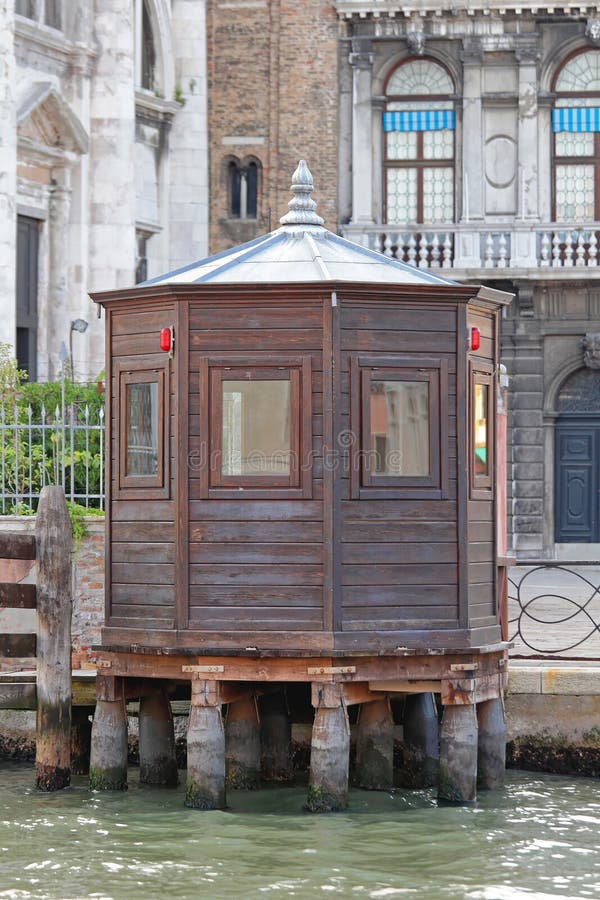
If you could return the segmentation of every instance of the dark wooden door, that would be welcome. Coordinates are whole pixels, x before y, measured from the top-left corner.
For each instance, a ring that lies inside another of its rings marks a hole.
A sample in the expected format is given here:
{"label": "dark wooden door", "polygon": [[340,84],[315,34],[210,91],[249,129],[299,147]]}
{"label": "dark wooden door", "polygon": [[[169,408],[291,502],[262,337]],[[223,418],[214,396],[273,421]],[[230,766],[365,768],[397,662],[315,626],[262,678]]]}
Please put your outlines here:
{"label": "dark wooden door", "polygon": [[26,370],[30,381],[34,381],[37,376],[37,340],[38,318],[37,302],[38,290],[38,259],[40,222],[36,219],[25,216],[17,216],[17,274],[16,307],[16,354],[19,367]]}
{"label": "dark wooden door", "polygon": [[585,419],[572,418],[557,422],[555,451],[556,457],[555,506],[556,541],[560,543],[573,542],[587,543],[600,541],[600,417]]}

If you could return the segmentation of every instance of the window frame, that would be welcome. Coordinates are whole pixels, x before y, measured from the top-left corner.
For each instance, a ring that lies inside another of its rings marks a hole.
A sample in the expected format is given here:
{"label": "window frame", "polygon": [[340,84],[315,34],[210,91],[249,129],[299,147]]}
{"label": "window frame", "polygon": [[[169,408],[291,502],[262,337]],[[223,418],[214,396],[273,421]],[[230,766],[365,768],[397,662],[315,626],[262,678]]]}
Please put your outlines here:
{"label": "window frame", "polygon": [[[131,364],[123,361],[116,362],[115,375],[117,391],[118,413],[116,419],[118,432],[115,444],[116,456],[116,484],[113,499],[119,500],[130,499],[170,499],[170,458],[169,447],[170,425],[170,359],[160,359],[155,362],[145,359]],[[138,383],[158,383],[158,409],[157,472],[153,475],[127,475],[127,440],[129,421],[129,410],[127,400],[127,385]]]}
{"label": "window frame", "polygon": [[[425,159],[424,154],[424,131],[416,131],[417,139],[416,157],[409,159],[399,159],[388,157],[387,135],[383,132],[383,220],[386,225],[395,226],[417,225],[430,230],[441,224],[453,223],[456,218],[456,165],[457,161],[456,142],[456,130],[453,130],[453,156],[442,159]],[[424,222],[424,197],[423,193],[424,173],[425,168],[453,168],[453,200],[451,217],[448,223]],[[416,169],[417,179],[416,192],[417,200],[416,220],[405,222],[388,222],[388,174],[390,169]],[[388,94],[388,86],[397,71],[406,65],[422,57],[411,57],[404,60],[394,67],[387,77],[384,92],[385,101],[384,108],[388,112],[388,103],[417,102],[452,102],[455,111],[455,94],[428,94],[410,95]],[[454,79],[446,67],[438,60],[426,56],[425,60],[445,70],[453,84]]]}
{"label": "window frame", "polygon": [[[563,165],[567,166],[582,165],[592,166],[594,171],[594,221],[600,220],[600,132],[594,132],[594,155],[582,156],[558,156],[556,152],[556,133],[552,132],[551,148],[552,190],[551,196],[552,204],[552,222],[559,224],[568,224],[565,219],[558,220],[556,210],[557,180],[557,166]],[[552,109],[563,108],[557,105],[556,100],[583,99],[598,100],[596,105],[600,107],[600,91],[561,91],[556,89],[556,85],[563,69],[576,57],[585,53],[593,52],[600,53],[600,49],[587,46],[570,53],[561,63],[554,75],[552,82],[552,88],[554,92],[554,101]]]}
{"label": "window frame", "polygon": [[[254,222],[259,220],[259,196],[261,169],[260,163],[255,157],[249,157],[241,161],[235,157],[227,157],[226,164],[227,217],[230,221]],[[253,185],[250,175],[253,170]]]}
{"label": "window frame", "polygon": [[[264,358],[249,356],[223,356],[204,359],[200,372],[200,415],[207,451],[199,486],[201,498],[250,499],[312,499],[313,466],[312,443],[312,382],[310,357],[287,356]],[[289,374],[290,390],[290,472],[288,476],[270,475],[248,475],[224,476],[221,470],[222,450],[222,381],[245,379],[249,371],[259,380],[289,380],[282,373]]]}
{"label": "window frame", "polygon": [[[445,499],[449,497],[448,478],[448,359],[420,357],[371,357],[359,356],[351,359],[350,383],[351,395],[351,429],[350,492],[352,499]],[[370,469],[371,447],[370,383],[375,380],[419,381],[429,383],[429,442],[430,474],[426,476],[390,476],[373,474]]]}
{"label": "window frame", "polygon": [[[494,415],[495,393],[495,368],[492,364],[479,360],[475,362],[471,360],[469,364],[469,397],[468,412],[469,416],[468,437],[469,468],[470,474],[470,498],[476,500],[492,500],[494,495],[495,469],[495,419]],[[487,419],[487,444],[486,455],[489,453],[486,475],[476,473],[474,464],[475,454],[475,384],[482,384],[488,386]]]}

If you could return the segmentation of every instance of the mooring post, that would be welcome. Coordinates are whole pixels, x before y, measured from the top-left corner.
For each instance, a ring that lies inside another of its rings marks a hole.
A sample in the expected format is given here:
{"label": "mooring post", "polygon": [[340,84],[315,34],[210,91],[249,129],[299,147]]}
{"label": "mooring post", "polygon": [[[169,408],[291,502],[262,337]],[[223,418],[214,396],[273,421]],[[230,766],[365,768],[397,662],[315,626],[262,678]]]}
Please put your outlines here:
{"label": "mooring post", "polygon": [[193,680],[192,685],[191,704],[187,740],[187,778],[185,806],[205,810],[226,809],[225,777],[225,737],[221,709],[221,695],[219,682]]}
{"label": "mooring post", "polygon": [[312,730],[309,783],[307,809],[312,812],[325,812],[343,810],[347,805],[349,764],[350,730],[346,706],[343,698],[342,685],[333,683],[312,683],[312,704],[315,709],[315,716]]}
{"label": "mooring post", "polygon": [[89,781],[91,790],[127,790],[127,725],[123,679],[112,676],[97,675],[96,681],[97,691],[97,701],[92,727],[90,760]]}
{"label": "mooring post", "polygon": [[456,803],[468,803],[476,801],[478,732],[475,704],[444,706],[440,739],[440,760],[438,782],[438,799]]}
{"label": "mooring post", "polygon": [[72,580],[71,565],[72,531],[63,490],[60,486],[46,486],[41,491],[36,520],[37,647],[37,716],[36,739],[36,783],[38,788],[45,791],[53,791],[69,786],[71,778],[70,758],[71,748],[71,648]]}
{"label": "mooring post", "polygon": [[439,765],[439,729],[437,709],[433,693],[420,693],[406,696],[403,723],[403,740],[406,750],[405,765],[410,765],[411,772],[406,774],[412,788],[426,788],[436,784]]}
{"label": "mooring post", "polygon": [[149,687],[149,693],[140,696],[139,717],[139,749],[140,783],[151,785],[172,787],[178,785],[178,774],[175,748],[174,725],[170,702],[163,686],[154,684]]}
{"label": "mooring post", "polygon": [[71,770],[73,775],[85,775],[89,774],[91,741],[91,732],[92,728],[91,717],[93,713],[93,708],[87,707],[72,707],[72,713],[71,736]]}
{"label": "mooring post", "polygon": [[477,704],[478,736],[478,786],[483,789],[497,789],[503,786],[505,773],[506,747],[506,728],[502,698],[498,697]]}
{"label": "mooring post", "polygon": [[261,767],[261,775],[264,780],[271,781],[285,781],[290,779],[292,774],[291,755],[291,724],[285,694],[281,691],[265,693],[259,700],[260,720]]}
{"label": "mooring post", "polygon": [[225,729],[226,743],[226,788],[251,790],[259,787],[261,750],[260,743],[260,733],[256,697],[251,693],[232,702],[228,705]]}
{"label": "mooring post", "polygon": [[357,731],[356,746],[356,782],[359,787],[369,790],[390,790],[393,785],[394,725],[389,698],[385,698],[363,703],[360,708]]}

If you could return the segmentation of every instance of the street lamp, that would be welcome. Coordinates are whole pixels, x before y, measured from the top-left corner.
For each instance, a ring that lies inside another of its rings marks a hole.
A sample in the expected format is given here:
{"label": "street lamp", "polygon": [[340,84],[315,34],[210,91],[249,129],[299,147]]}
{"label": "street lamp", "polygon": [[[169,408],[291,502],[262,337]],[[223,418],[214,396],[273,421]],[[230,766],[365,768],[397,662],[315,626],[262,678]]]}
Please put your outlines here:
{"label": "street lamp", "polygon": [[69,354],[71,375],[71,379],[73,382],[73,359],[72,340],[73,330],[83,334],[88,329],[88,322],[80,318],[71,321],[69,336]]}

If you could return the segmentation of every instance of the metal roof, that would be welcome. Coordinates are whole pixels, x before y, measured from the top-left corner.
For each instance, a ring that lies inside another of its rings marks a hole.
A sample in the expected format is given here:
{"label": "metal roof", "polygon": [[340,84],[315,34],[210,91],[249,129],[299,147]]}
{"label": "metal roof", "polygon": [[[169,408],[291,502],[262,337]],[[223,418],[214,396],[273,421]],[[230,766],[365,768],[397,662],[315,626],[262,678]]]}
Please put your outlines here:
{"label": "metal roof", "polygon": [[280,219],[281,228],[246,243],[144,282],[140,286],[208,283],[212,284],[322,282],[327,281],[413,285],[457,285],[457,283],[356,244],[323,228],[323,219],[316,214],[316,202],[312,199],[313,179],[305,161],[301,160],[293,176],[291,189],[294,195],[289,204],[289,212]]}

